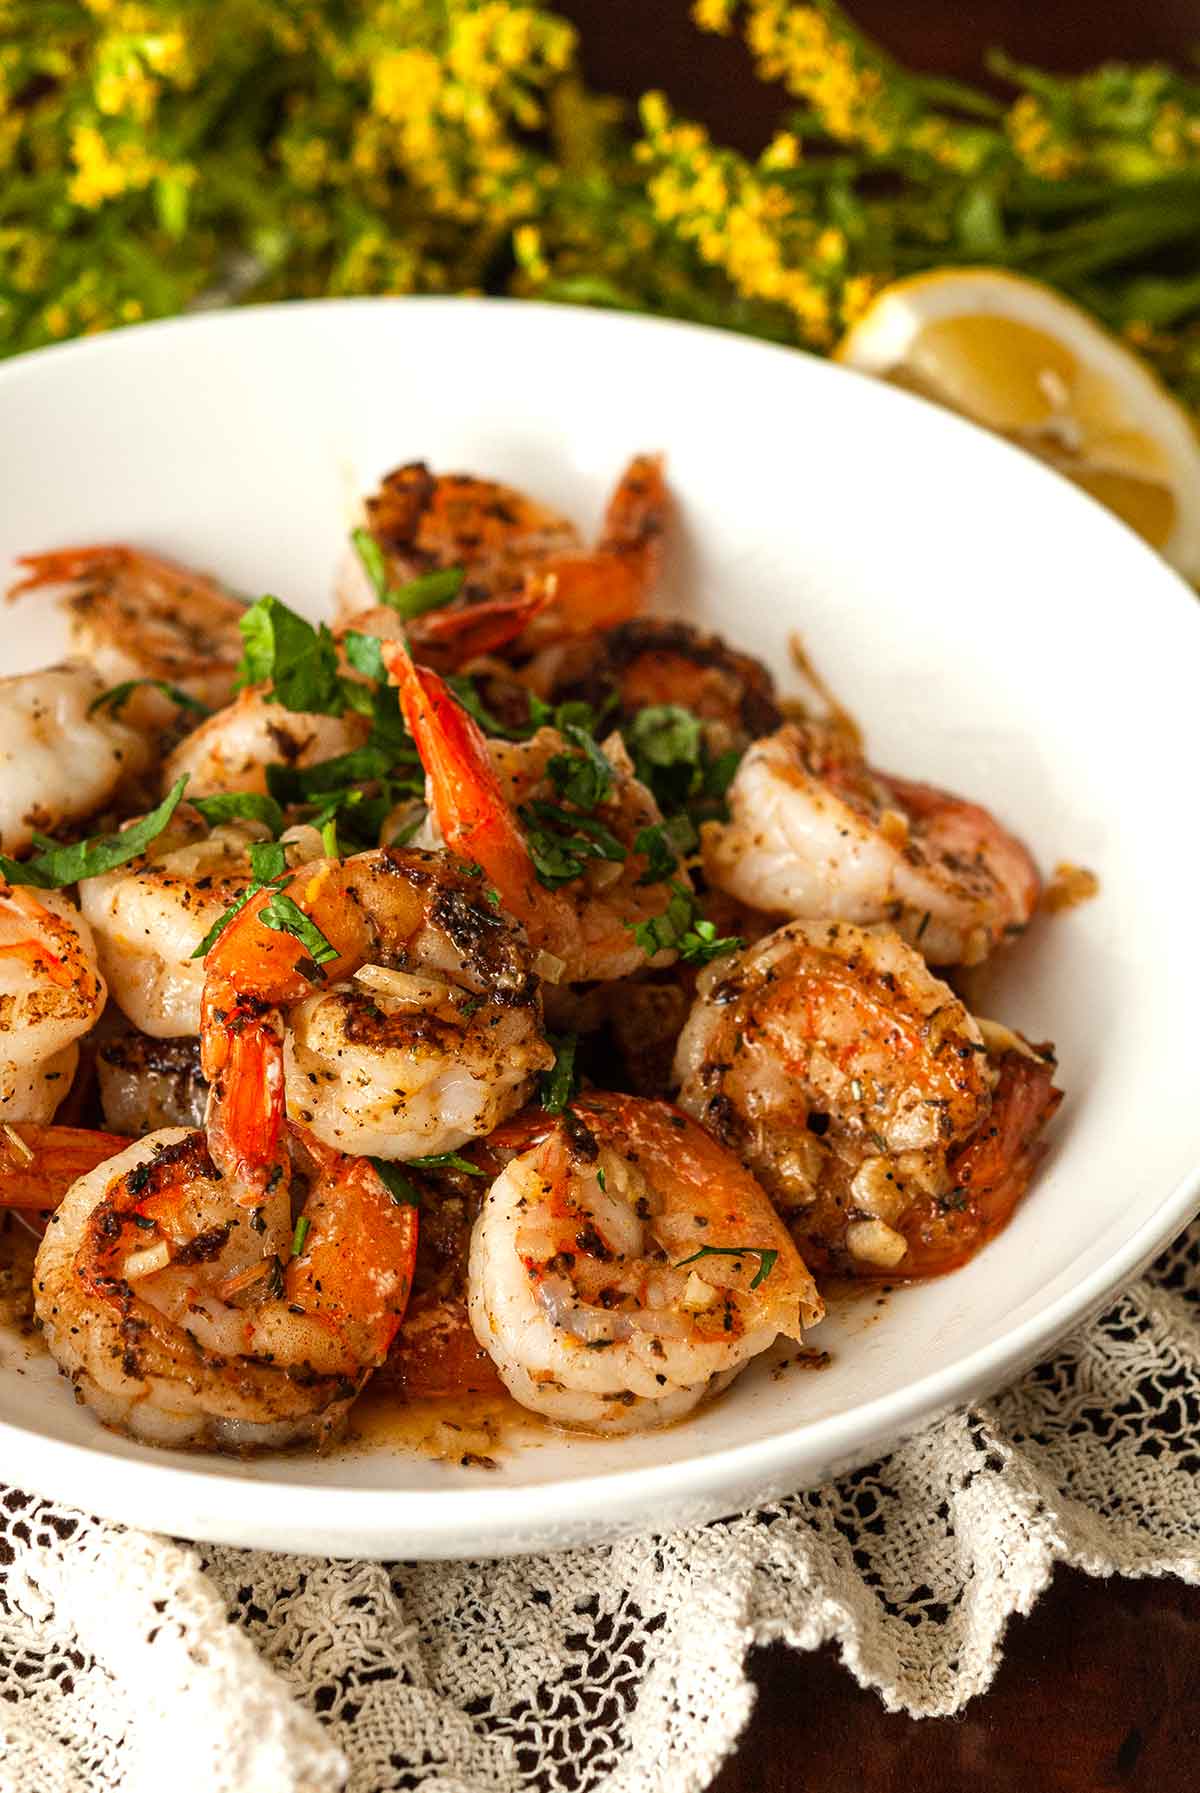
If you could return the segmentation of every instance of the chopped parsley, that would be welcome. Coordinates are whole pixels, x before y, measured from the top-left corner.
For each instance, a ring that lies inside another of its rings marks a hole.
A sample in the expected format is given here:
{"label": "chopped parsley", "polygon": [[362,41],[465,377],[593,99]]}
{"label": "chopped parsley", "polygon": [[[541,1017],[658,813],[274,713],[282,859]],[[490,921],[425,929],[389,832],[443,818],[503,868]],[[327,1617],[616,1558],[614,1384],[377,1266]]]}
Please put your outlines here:
{"label": "chopped parsley", "polygon": [[459,566],[437,569],[419,576],[398,587],[390,586],[383,552],[368,530],[360,528],[352,532],[351,540],[371,584],[378,602],[391,608],[408,621],[431,610],[443,607],[458,595],[465,581],[465,570]]}
{"label": "chopped parsley", "polygon": [[683,810],[670,818],[642,829],[635,838],[634,850],[647,857],[647,869],[638,880],[639,884],[651,884],[668,880],[675,871],[678,861],[696,848],[699,842],[698,832],[690,816]]}
{"label": "chopped parsley", "polygon": [[296,1222],[292,1241],[291,1254],[293,1258],[299,1256],[303,1250],[310,1229],[311,1223],[307,1216],[301,1215]]}
{"label": "chopped parsley", "polygon": [[151,686],[179,707],[206,717],[213,713],[209,707],[183,689],[166,681],[150,677],[137,677],[122,682],[112,687],[95,698],[88,707],[88,715],[102,709],[116,716],[136,689]]}
{"label": "chopped parsley", "polygon": [[744,943],[738,936],[718,937],[714,923],[703,918],[699,913],[694,893],[681,883],[672,880],[670,887],[671,895],[666,911],[641,923],[627,923],[640,947],[651,958],[662,950],[674,949],[681,959],[690,963],[705,964],[716,958],[741,949]]}
{"label": "chopped parsley", "polygon": [[626,849],[607,826],[592,816],[570,813],[549,802],[535,801],[522,805],[518,812],[537,878],[547,888],[556,888],[580,876],[591,858],[620,864],[626,857]]}
{"label": "chopped parsley", "polygon": [[291,935],[305,947],[315,968],[340,957],[338,949],[331,944],[317,925],[288,895],[277,891],[261,908],[258,919],[268,928]]}
{"label": "chopped parsley", "polygon": [[57,845],[38,835],[39,853],[22,862],[0,854],[0,875],[11,885],[25,885],[45,889],[60,888],[110,871],[137,857],[163,832],[182,798],[188,780],[186,773],[177,780],[161,803],[144,817],[116,833],[92,837],[69,845]]}
{"label": "chopped parsley", "polygon": [[422,1200],[421,1190],[404,1174],[403,1170],[398,1164],[372,1156],[369,1161],[379,1177],[394,1206],[420,1207]]}
{"label": "chopped parsley", "polygon": [[547,764],[547,774],[561,797],[585,811],[592,811],[610,795],[614,779],[613,770],[591,731],[578,722],[564,718],[559,731],[577,752],[554,755]]}
{"label": "chopped parsley", "polygon": [[758,1256],[759,1267],[749,1286],[752,1291],[758,1288],[772,1273],[779,1255],[778,1250],[747,1245],[738,1247],[718,1247],[704,1246],[689,1257],[677,1262],[674,1267],[681,1268],[710,1256],[726,1256],[738,1258],[746,1256]]}
{"label": "chopped parsley", "polygon": [[269,684],[272,696],[290,711],[341,716],[347,706],[346,685],[339,671],[336,645],[327,624],[314,627],[274,596],[266,595],[250,606],[238,622],[244,649],[236,674],[236,686]]}
{"label": "chopped parsley", "polygon": [[253,792],[224,792],[191,800],[194,806],[211,826],[235,820],[253,820],[265,824],[276,838],[281,834],[285,825],[282,809],[275,799],[265,794]]}
{"label": "chopped parsley", "polygon": [[238,913],[263,889],[275,887],[287,881],[286,850],[279,842],[255,842],[249,848],[252,876],[250,884],[214,924],[190,956],[193,960],[205,957]]}
{"label": "chopped parsley", "polygon": [[539,1102],[544,1111],[553,1114],[562,1113],[571,1100],[578,1086],[576,1067],[578,1036],[574,1034],[562,1035],[549,1034],[547,1038],[557,1054],[553,1068],[539,1076]]}
{"label": "chopped parsley", "polygon": [[645,707],[623,726],[623,735],[640,781],[651,790],[665,816],[685,808],[696,817],[722,816],[724,796],[740,762],[740,753],[734,748],[711,757],[705,744],[701,719],[683,706],[666,704]]}
{"label": "chopped parsley", "polygon": [[450,1169],[474,1177],[484,1177],[487,1173],[455,1152],[446,1152],[415,1158],[408,1161],[413,1169],[428,1171],[439,1169]]}

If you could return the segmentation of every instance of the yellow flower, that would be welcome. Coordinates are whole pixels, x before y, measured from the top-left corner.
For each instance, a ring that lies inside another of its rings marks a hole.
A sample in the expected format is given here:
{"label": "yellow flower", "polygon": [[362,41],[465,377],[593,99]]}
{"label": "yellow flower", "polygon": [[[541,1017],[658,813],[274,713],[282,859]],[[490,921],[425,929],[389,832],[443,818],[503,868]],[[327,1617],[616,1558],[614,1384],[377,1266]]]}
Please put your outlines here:
{"label": "yellow flower", "polygon": [[700,29],[722,34],[728,34],[732,31],[734,14],[736,10],[737,0],[694,0],[692,11],[692,19]]}

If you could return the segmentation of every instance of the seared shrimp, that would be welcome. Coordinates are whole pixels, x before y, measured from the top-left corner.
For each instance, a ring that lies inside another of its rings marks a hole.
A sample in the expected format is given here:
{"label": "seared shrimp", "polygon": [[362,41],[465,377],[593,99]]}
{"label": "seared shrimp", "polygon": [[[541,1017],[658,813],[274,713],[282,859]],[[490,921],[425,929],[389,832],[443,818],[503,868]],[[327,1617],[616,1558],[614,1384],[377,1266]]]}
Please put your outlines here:
{"label": "seared shrimp", "polygon": [[620,718],[631,718],[646,708],[674,704],[692,711],[705,725],[712,753],[738,748],[779,728],[783,719],[775,697],[774,682],[766,667],[754,658],[731,648],[723,639],[681,621],[650,617],[630,620],[598,636],[546,652],[560,655],[560,662],[548,691],[555,700],[581,698],[600,711],[615,707]]}
{"label": "seared shrimp", "polygon": [[404,1311],[411,1281],[417,1226],[415,1207],[394,1204],[370,1161],[335,1154],[304,1138],[293,1142],[298,1156],[295,1202],[287,1162],[261,1201],[247,1207],[245,1193],[218,1175],[200,1132],[168,1128],[136,1142],[75,1183],[50,1221],[35,1267],[36,1309],[49,1349],[82,1398],[105,1423],[154,1443],[235,1450],[323,1442],[337,1429],[367,1377],[384,1359]]}
{"label": "seared shrimp", "polygon": [[105,1125],[114,1132],[135,1138],[168,1126],[201,1127],[205,1121],[208,1087],[201,1074],[199,1038],[153,1038],[132,1030],[102,1041],[95,1052],[96,1081]]}
{"label": "seared shrimp", "polygon": [[0,678],[0,850],[11,856],[27,851],[35,834],[91,815],[109,800],[128,777],[145,769],[151,753],[145,738],[124,723],[92,707],[106,690],[106,682],[82,662],[72,661],[34,673]]}
{"label": "seared shrimp", "polygon": [[561,1118],[533,1114],[501,1131],[490,1144],[518,1152],[491,1187],[472,1235],[469,1269],[470,1315],[478,1340],[489,1351],[509,1391],[521,1404],[558,1422],[600,1433],[627,1432],[669,1423],[721,1388],[781,1334],[796,1339],[822,1316],[823,1306],[796,1248],[752,1174],[690,1119],[666,1103],[594,1092],[578,1098]]}
{"label": "seared shrimp", "polygon": [[66,896],[57,890],[35,890],[0,880],[0,1122],[49,1122],[71,1085],[78,1059],[78,1039],[92,1028],[104,1008],[106,991],[89,925]]}
{"label": "seared shrimp", "polygon": [[730,823],[706,825],[703,842],[705,872],[712,883],[762,911],[801,918],[829,918],[866,924],[888,922],[934,964],[978,963],[999,943],[1023,931],[1041,893],[1038,872],[1026,848],[982,808],[929,786],[877,773],[857,756],[840,730],[810,723],[787,725],[749,748],[727,793]]}
{"label": "seared shrimp", "polygon": [[[10,600],[30,591],[55,586],[73,588],[65,601],[74,651],[92,664],[109,687],[134,679],[158,680],[175,686],[211,710],[229,702],[241,649],[238,622],[245,607],[210,578],[166,559],[123,544],[110,543],[70,548],[18,558],[27,573],[8,591]],[[138,726],[150,728],[174,719],[179,709],[166,694],[146,687],[131,694],[126,713]]]}
{"label": "seared shrimp", "polygon": [[[602,747],[611,780],[607,795],[581,823],[545,775],[551,762],[569,746],[553,729],[543,729],[528,743],[489,742],[437,675],[414,664],[400,645],[387,650],[387,664],[400,686],[402,708],[426,772],[428,798],[438,837],[457,853],[482,865],[499,891],[506,907],[521,920],[542,956],[538,966],[547,984],[619,979],[645,966],[670,964],[674,953],[665,950],[649,956],[635,938],[633,926],[662,915],[671,896],[664,883],[642,884],[647,859],[633,847],[639,832],[662,819],[653,797],[638,781],[619,735],[611,737]],[[581,862],[579,871],[552,889],[540,880],[523,823],[539,824],[584,830],[599,822],[618,846]]]}
{"label": "seared shrimp", "polygon": [[[138,1031],[159,1039],[198,1035],[205,968],[193,955],[208,933],[253,880],[248,848],[268,835],[264,824],[237,822],[211,827],[184,804],[146,854],[113,871],[84,881],[80,887],[81,908],[92,929],[111,996]],[[293,861],[321,852],[320,835],[314,828],[293,830],[298,839],[292,851]]]}
{"label": "seared shrimp", "polygon": [[350,710],[338,717],[290,711],[255,688],[246,688],[229,705],[204,721],[173,750],[163,768],[163,790],[169,789],[182,773],[189,774],[188,794],[194,798],[227,791],[266,792],[268,765],[279,763],[302,769],[361,747],[370,732],[370,719]]}
{"label": "seared shrimp", "polygon": [[1057,1106],[1052,1055],[978,1021],[893,931],[834,922],[794,922],[700,975],[698,1000],[678,1042],[676,1064],[680,1104],[750,1165],[786,1219],[809,1262],[862,1276],[928,1275],[960,1263],[1003,1224],[1027,1185],[1036,1160],[1038,1132]]}
{"label": "seared shrimp", "polygon": [[262,1188],[275,1172],[285,1110],[331,1148],[396,1160],[446,1153],[490,1131],[528,1097],[535,1074],[554,1063],[542,1030],[541,1002],[530,950],[520,930],[501,913],[478,867],[464,866],[446,854],[388,847],[339,860],[315,860],[295,871],[281,893],[327,942],[325,963],[313,961],[314,942],[269,925],[279,892],[265,892],[241,910],[207,955],[201,1029],[203,1070],[213,1085],[209,1114],[210,1143],[219,1169]]}
{"label": "seared shrimp", "polygon": [[[608,628],[640,611],[659,575],[662,539],[671,509],[660,458],[640,455],[627,467],[611,497],[600,536],[594,548],[583,547],[572,523],[514,489],[469,475],[433,475],[423,463],[407,464],[386,477],[378,493],[366,501],[368,528],[383,553],[391,582],[399,585],[433,569],[460,566],[467,576],[455,607],[466,609],[485,601],[540,594],[550,601],[521,639],[528,649],[561,636]],[[348,568],[339,593],[339,620],[344,623],[373,602],[358,564]],[[412,646],[423,653],[422,633],[419,629]]]}

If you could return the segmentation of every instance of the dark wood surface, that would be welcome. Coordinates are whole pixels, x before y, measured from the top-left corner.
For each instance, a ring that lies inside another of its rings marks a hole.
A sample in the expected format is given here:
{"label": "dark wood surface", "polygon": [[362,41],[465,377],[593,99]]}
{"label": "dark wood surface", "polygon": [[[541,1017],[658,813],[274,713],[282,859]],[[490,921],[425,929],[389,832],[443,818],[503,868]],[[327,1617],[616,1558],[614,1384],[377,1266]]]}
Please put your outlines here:
{"label": "dark wood surface", "polygon": [[[886,1712],[877,1695],[858,1689],[830,1649],[802,1657],[781,1646],[756,1652],[751,1663],[759,1699],[737,1751],[715,1783],[713,1793],[1030,1793],[1095,1793],[1124,1788],[1133,1793],[1195,1793],[1200,1786],[1200,1590],[1169,1582],[1097,1581],[1061,1570],[1031,1616],[1011,1622],[995,1683],[957,1718],[919,1721]],[[1104,59],[1173,59],[1183,64],[1200,37],[1200,0],[1054,0],[1038,6],[1015,0],[859,0],[848,8],[861,25],[900,58],[931,71],[978,79],[985,49],[999,44],[1016,57],[1057,69],[1074,69]],[[687,0],[558,0],[583,31],[585,65],[591,82],[632,98],[649,87],[664,87],[680,109],[704,120],[724,140],[751,151],[766,141],[784,96],[757,83],[739,43],[700,35],[689,25]]]}

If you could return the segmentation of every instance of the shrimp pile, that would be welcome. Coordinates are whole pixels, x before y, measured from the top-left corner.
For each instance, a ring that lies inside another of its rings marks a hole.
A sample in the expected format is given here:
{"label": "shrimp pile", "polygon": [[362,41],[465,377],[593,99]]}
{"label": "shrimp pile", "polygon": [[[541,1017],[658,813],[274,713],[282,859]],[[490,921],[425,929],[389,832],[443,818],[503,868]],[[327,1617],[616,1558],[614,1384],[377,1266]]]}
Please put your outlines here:
{"label": "shrimp pile", "polygon": [[969,1011],[955,974],[1016,943],[1039,905],[1040,878],[1028,849],[978,803],[873,767],[852,728],[809,715],[737,646],[649,608],[668,550],[673,507],[661,457],[640,454],[622,472],[592,542],[554,508],[497,481],[406,462],[369,495],[325,625],[272,596],[248,605],[209,576],[121,542],[28,554],[11,595],[60,590],[74,659],[0,683],[0,1202],[37,1242],[32,1308],[58,1366],[101,1423],[158,1446],[237,1452],[328,1447],[370,1381],[403,1401],[509,1397],[548,1424],[605,1436],[679,1422],[781,1343],[805,1339],[845,1279],[916,1279],[955,1270],[1003,1228],[1034,1178],[1058,1094],[1053,1049]]}

